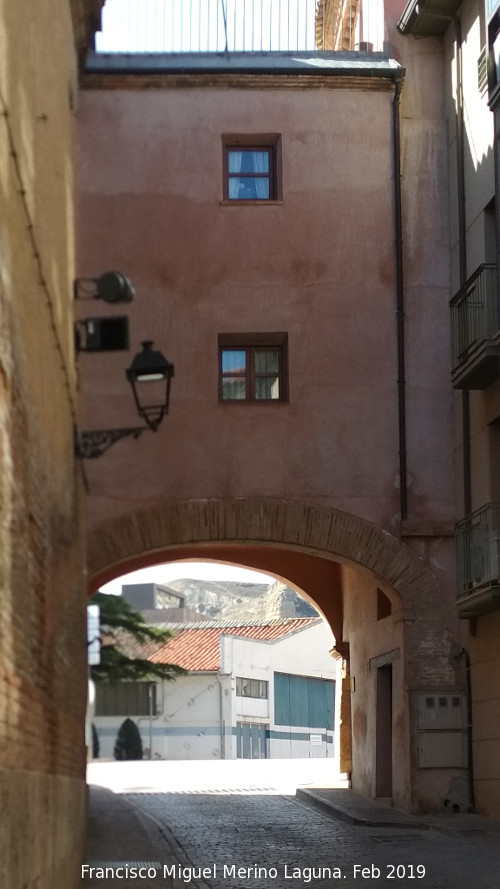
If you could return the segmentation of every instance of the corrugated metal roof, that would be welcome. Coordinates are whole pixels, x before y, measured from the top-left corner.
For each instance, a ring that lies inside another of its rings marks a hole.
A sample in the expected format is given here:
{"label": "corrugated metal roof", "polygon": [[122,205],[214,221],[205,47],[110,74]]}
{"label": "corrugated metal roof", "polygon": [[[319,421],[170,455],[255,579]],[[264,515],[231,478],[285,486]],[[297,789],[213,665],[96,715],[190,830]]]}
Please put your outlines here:
{"label": "corrugated metal roof", "polygon": [[279,619],[266,622],[249,622],[244,624],[228,621],[207,621],[206,625],[198,623],[185,625],[166,624],[169,629],[177,630],[176,636],[159,649],[150,655],[148,659],[156,663],[174,663],[191,672],[204,671],[218,671],[220,666],[220,639],[222,635],[232,635],[260,640],[266,642],[271,642],[307,628],[319,622],[321,618],[311,617],[309,618],[299,618]]}

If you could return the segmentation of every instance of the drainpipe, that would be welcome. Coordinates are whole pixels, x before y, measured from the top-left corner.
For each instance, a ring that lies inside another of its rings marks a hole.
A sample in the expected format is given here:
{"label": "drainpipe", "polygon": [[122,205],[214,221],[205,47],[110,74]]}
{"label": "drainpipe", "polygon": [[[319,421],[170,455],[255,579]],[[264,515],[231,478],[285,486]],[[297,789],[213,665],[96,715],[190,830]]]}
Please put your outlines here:
{"label": "drainpipe", "polygon": [[[148,759],[152,760],[152,723],[158,721],[161,714],[160,714],[159,710],[154,717],[153,714],[153,686],[157,683],[150,681],[148,689],[148,699],[149,703],[148,708],[149,711],[148,716],[137,718],[137,727],[139,728],[141,722],[148,721],[149,751]],[[163,689],[163,681],[162,683],[162,691]]]}
{"label": "drainpipe", "polygon": [[218,673],[217,678],[219,686],[219,696],[220,718],[220,756],[221,760],[226,759],[226,725],[224,717],[224,699],[223,678],[227,678],[227,674],[222,674]]}
{"label": "drainpipe", "polygon": [[405,377],[405,322],[404,299],[403,255],[401,180],[400,108],[400,101],[403,77],[403,71],[396,71],[394,75],[395,90],[393,104],[392,124],[393,138],[395,247],[396,299],[396,316],[397,322],[398,412],[399,454],[400,501],[400,515],[401,521],[407,520],[408,514],[407,453],[406,444],[406,400]]}

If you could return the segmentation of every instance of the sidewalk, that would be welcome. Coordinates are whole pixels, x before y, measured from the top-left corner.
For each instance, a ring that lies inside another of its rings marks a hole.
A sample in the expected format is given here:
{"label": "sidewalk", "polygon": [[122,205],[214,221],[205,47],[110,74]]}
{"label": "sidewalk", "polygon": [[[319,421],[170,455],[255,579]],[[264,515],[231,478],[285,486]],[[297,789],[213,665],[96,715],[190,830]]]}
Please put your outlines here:
{"label": "sidewalk", "polygon": [[84,864],[94,868],[113,868],[113,873],[118,868],[130,867],[142,868],[150,875],[143,879],[131,876],[127,878],[125,871],[118,871],[118,877],[103,879],[102,873],[94,871],[90,876],[82,870],[82,886],[86,889],[119,889],[133,889],[162,886],[172,889],[178,881],[164,875],[164,865],[171,866],[183,858],[181,850],[176,848],[175,841],[164,834],[153,820],[145,817],[121,796],[103,787],[90,785],[88,789],[89,797],[87,835]]}
{"label": "sidewalk", "polygon": [[452,835],[489,834],[496,838],[496,842],[500,842],[500,822],[478,815],[462,813],[451,813],[419,815],[409,815],[388,805],[361,796],[350,789],[309,787],[297,789],[297,798],[343,822],[356,826],[365,827],[426,830],[434,830]]}

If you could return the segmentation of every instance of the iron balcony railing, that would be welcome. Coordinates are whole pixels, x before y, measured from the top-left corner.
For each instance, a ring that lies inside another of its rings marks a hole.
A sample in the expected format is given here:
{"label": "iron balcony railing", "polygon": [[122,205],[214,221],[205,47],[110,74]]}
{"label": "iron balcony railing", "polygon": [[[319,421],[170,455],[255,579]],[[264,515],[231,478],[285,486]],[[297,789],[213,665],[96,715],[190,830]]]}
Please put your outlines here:
{"label": "iron balcony railing", "polygon": [[458,598],[472,594],[477,589],[499,585],[500,574],[500,504],[488,504],[465,518],[456,525],[456,542],[457,564]]}
{"label": "iron balcony railing", "polygon": [[[102,31],[96,35],[96,51],[101,52],[135,53],[301,51],[332,48],[335,23],[330,0],[106,0],[102,13]],[[350,19],[354,39],[354,13]],[[357,7],[353,0],[346,0],[351,4]]]}
{"label": "iron balcony railing", "polygon": [[452,364],[454,369],[468,360],[471,354],[482,345],[492,340],[498,330],[497,269],[496,265],[491,263],[483,263],[473,274],[450,302],[451,316]]}

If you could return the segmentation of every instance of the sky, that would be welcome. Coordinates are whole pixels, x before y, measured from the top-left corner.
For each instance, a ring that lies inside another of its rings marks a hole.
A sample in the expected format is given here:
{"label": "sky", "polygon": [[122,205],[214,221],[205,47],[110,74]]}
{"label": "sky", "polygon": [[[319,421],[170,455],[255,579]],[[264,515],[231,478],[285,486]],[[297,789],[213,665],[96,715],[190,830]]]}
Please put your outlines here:
{"label": "sky", "polygon": [[106,0],[102,15],[102,32],[96,35],[96,49],[101,52],[134,52],[225,51],[224,19],[227,24],[228,50],[285,50],[314,49],[314,27],[316,0]]}
{"label": "sky", "polygon": [[108,594],[120,595],[122,584],[149,583],[167,584],[172,580],[180,578],[190,578],[230,582],[247,582],[271,584],[276,578],[250,570],[215,562],[206,562],[184,561],[152,566],[120,577],[101,587],[101,591]]}

